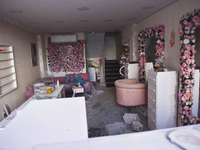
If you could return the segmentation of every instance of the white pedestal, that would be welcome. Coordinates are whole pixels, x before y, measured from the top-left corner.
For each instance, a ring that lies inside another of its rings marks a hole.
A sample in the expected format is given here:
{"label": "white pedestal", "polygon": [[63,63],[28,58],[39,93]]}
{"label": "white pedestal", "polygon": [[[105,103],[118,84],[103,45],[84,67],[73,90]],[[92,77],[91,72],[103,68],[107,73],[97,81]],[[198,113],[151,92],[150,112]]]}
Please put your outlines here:
{"label": "white pedestal", "polygon": [[192,110],[192,114],[196,117],[198,117],[199,103],[199,70],[195,70],[194,78],[195,82],[193,90],[193,101]]}

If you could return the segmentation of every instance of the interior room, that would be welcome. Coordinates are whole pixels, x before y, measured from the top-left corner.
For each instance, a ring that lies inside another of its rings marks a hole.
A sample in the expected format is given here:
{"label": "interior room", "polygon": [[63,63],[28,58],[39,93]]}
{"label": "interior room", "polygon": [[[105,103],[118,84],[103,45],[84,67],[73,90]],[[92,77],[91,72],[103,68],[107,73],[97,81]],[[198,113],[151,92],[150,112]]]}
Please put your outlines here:
{"label": "interior room", "polygon": [[63,0],[59,1],[51,0],[0,0],[0,146],[0,150],[20,149],[32,150],[93,149],[171,149],[175,150],[186,149],[196,150],[200,148],[200,102],[199,98],[200,86],[200,0],[109,0],[93,1]]}

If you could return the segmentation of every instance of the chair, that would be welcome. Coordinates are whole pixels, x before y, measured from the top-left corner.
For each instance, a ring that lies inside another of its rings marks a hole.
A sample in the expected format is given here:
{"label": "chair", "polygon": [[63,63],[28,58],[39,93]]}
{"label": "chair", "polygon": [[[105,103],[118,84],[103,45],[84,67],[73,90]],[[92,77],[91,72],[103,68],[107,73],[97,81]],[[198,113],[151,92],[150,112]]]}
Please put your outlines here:
{"label": "chair", "polygon": [[137,80],[135,79],[120,79],[115,81],[116,91],[117,103],[124,106],[135,106],[147,104],[147,88],[146,83],[137,83]]}
{"label": "chair", "polygon": [[26,100],[27,100],[34,95],[34,90],[33,86],[28,86],[26,93],[25,92]]}
{"label": "chair", "polygon": [[3,104],[4,117],[5,119],[8,115],[9,117],[9,115],[11,112],[10,108],[7,104]]}
{"label": "chair", "polygon": [[74,89],[72,97],[75,97],[76,91]]}

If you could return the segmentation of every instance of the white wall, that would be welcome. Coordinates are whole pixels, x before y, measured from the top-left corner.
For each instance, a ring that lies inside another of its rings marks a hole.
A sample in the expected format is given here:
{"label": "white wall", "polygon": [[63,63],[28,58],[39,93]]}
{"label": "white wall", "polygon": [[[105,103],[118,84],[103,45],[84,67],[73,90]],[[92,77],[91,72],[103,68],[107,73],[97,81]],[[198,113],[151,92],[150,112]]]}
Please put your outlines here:
{"label": "white wall", "polygon": [[86,58],[89,59],[101,59],[102,57],[102,52],[104,45],[104,41],[105,33],[97,33],[93,34],[91,33],[87,33],[86,38],[87,36],[86,41]]}
{"label": "white wall", "polygon": [[96,34],[88,33],[86,35],[86,57],[88,60],[93,59],[102,59],[102,52],[105,47],[105,58],[109,60],[112,60],[119,59],[122,47],[121,42],[121,32],[117,33],[113,32],[109,32],[107,33],[94,33]]}
{"label": "white wall", "polygon": [[130,25],[125,28],[124,29],[122,32],[122,44],[126,43],[126,42],[130,41],[130,61],[137,61],[138,57],[137,48],[137,41],[138,41],[137,39],[136,26],[135,24],[132,24]]}
{"label": "white wall", "polygon": [[[193,12],[195,8],[196,9],[200,9],[200,1],[198,0],[180,0],[165,8],[151,16],[142,21],[137,24],[136,23],[136,28],[135,30],[137,34],[142,30],[147,29],[145,28],[153,27],[156,25],[165,25],[165,55],[166,59],[165,63],[165,67],[170,68],[175,70],[179,70],[180,45],[179,38],[178,28],[180,28],[180,26],[179,21],[182,16],[188,12]],[[128,26],[124,29],[122,33],[122,37],[123,41],[132,36],[133,36],[133,32],[132,30],[134,25],[130,26]],[[175,41],[175,45],[172,47],[170,47],[170,39],[171,33],[173,29],[173,19],[174,21]],[[136,43],[132,42],[133,48],[133,57],[134,55],[138,56],[137,49],[137,39],[135,39]],[[137,38],[137,37],[138,36],[134,37]],[[132,33],[131,35],[129,34]]]}
{"label": "white wall", "polygon": [[[12,92],[0,98],[0,119],[1,121],[3,119],[3,115],[2,104],[6,103],[10,106],[11,110],[13,110],[23,103],[25,100],[25,93],[27,89],[27,86],[31,84],[35,81],[40,78],[40,72],[39,65],[35,67],[32,67],[31,61],[30,48],[30,43],[36,43],[37,45],[37,35],[34,33],[25,30],[19,27],[12,24],[6,22],[0,19],[0,45],[9,45],[13,46],[14,51],[15,63],[17,79],[18,84],[18,88]],[[37,51],[37,56],[38,54],[38,49]]]}
{"label": "white wall", "polygon": [[119,32],[115,33],[116,49],[116,59],[119,60],[120,60],[120,58],[122,51],[122,33],[120,32]]}
{"label": "white wall", "polygon": [[113,33],[108,32],[110,33],[106,33],[105,36],[105,58],[108,60],[116,60],[116,44],[115,37],[116,39],[115,35],[114,31]]}

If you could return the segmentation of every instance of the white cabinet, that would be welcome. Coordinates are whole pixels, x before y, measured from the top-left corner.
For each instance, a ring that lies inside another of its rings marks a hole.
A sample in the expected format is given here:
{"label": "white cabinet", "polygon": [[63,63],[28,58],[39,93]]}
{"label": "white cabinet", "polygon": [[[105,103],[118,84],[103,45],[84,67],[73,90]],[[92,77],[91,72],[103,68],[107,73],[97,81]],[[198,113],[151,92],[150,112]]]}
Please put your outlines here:
{"label": "white cabinet", "polygon": [[[133,78],[135,78],[138,82],[139,71],[138,73],[139,68],[139,64],[137,63],[130,64],[132,63],[128,64],[128,79]],[[153,69],[153,63],[151,62],[147,62],[146,64],[145,62],[145,67],[146,77],[146,81],[148,78],[148,69],[149,71],[152,67]]]}
{"label": "white cabinet", "polygon": [[177,71],[157,72],[149,70],[148,73],[148,125],[149,129],[153,130],[154,129],[161,129],[165,128],[174,127],[176,126],[177,114],[177,104],[178,78]]}
{"label": "white cabinet", "polygon": [[95,68],[93,67],[89,67],[88,69],[90,81],[92,82],[96,82],[96,77]]}

